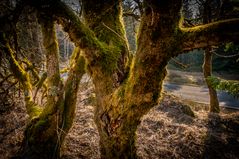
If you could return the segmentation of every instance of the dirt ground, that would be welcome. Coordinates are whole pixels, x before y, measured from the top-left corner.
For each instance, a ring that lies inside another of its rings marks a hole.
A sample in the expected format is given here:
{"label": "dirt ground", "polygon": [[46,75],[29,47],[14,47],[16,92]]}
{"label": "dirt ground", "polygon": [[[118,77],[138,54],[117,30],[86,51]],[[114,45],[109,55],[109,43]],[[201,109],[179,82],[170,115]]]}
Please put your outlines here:
{"label": "dirt ground", "polygon": [[[171,95],[164,93],[164,97],[160,104],[156,106],[142,118],[142,121],[137,130],[137,153],[139,158],[146,159],[183,159],[213,158],[222,159],[235,159],[239,158],[239,113],[226,110],[224,110],[219,115],[208,113],[208,106],[195,103],[188,101],[183,101]],[[99,137],[96,126],[93,120],[95,94],[93,92],[93,87],[89,78],[85,77],[80,86],[80,90],[78,93],[78,101],[75,121],[73,126],[66,138],[62,151],[62,159],[96,159],[100,158],[99,145]],[[0,159],[8,159],[16,153],[20,146],[23,135],[24,126],[27,122],[23,103],[19,101],[19,104],[12,110],[1,114],[0,119]],[[186,114],[185,105],[189,105],[194,111],[196,117],[192,117]]]}

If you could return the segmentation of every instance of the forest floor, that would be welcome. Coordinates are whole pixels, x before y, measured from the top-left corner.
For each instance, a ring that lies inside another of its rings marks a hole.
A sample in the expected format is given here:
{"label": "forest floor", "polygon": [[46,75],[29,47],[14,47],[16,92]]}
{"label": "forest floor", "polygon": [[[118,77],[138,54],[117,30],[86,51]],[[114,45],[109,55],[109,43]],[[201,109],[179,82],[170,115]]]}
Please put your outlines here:
{"label": "forest floor", "polygon": [[[173,158],[177,159],[186,158],[195,159],[200,158],[235,159],[239,158],[239,112],[233,112],[227,109],[222,109],[222,111],[219,115],[211,113],[208,113],[208,105],[204,104],[200,104],[190,101],[180,99],[168,93],[164,92],[164,96],[160,104],[156,106],[142,118],[142,121],[137,130],[137,139],[136,143],[138,157],[144,159],[158,159],[156,158],[167,159]],[[100,158],[99,145],[99,136],[93,120],[94,104],[95,98],[94,89],[90,80],[85,75],[83,80],[82,80],[78,94],[78,98],[76,114],[74,124],[66,138],[65,144],[62,149],[62,159],[96,159]],[[10,111],[0,114],[0,159],[8,159],[16,153],[20,146],[23,136],[23,132],[27,117],[21,101],[19,101],[17,105]],[[195,118],[187,114],[187,106],[191,107],[195,114]]]}

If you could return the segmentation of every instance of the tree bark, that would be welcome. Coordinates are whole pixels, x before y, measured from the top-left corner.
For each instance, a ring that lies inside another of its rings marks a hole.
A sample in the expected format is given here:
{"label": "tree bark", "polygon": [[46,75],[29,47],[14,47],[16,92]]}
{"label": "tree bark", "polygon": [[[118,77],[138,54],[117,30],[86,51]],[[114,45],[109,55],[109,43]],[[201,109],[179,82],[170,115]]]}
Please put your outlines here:
{"label": "tree bark", "polygon": [[59,66],[58,55],[58,46],[56,40],[56,35],[55,31],[54,22],[51,18],[47,19],[43,18],[45,19],[40,19],[43,35],[43,42],[45,49],[47,69],[47,76],[48,74],[47,80],[48,86],[47,103],[43,111],[40,116],[31,120],[27,127],[25,131],[25,136],[22,148],[22,158],[37,159],[44,158],[48,159],[53,158],[60,158],[60,148],[61,142],[59,132],[62,121],[61,112],[59,108],[63,107],[63,87],[60,78]]}
{"label": "tree bark", "polygon": [[[85,26],[75,14],[66,6],[62,3],[54,4],[54,12],[59,22],[69,34],[74,43],[85,50],[84,54],[88,62],[88,69],[91,75],[96,89],[97,105],[95,109],[95,120],[100,136],[101,158],[136,158],[135,139],[135,132],[142,116],[158,103],[161,93],[163,80],[166,75],[166,66],[170,58],[183,52],[189,47],[191,49],[195,47],[205,47],[199,42],[209,38],[214,43],[218,43],[227,39],[231,39],[230,33],[239,30],[233,27],[234,31],[227,28],[233,24],[238,25],[238,20],[234,20],[205,26],[191,29],[179,27],[180,18],[181,0],[177,1],[172,0],[161,2],[154,0],[150,0],[144,3],[145,11],[141,21],[141,25],[138,34],[138,46],[136,54],[132,61],[128,75],[123,84],[118,82],[114,76],[118,69],[107,70],[116,64],[119,66],[118,60],[121,56],[126,47],[121,47],[125,40],[122,40],[122,26],[119,22],[120,13],[119,8],[120,1],[107,1],[101,2],[83,1],[83,6],[86,18],[87,26]],[[224,39],[214,37],[221,37],[216,31],[224,28],[229,29],[223,34]],[[113,56],[117,54],[117,50],[120,50],[120,56]],[[197,35],[201,38],[197,42]],[[105,52],[108,48],[110,51]]]}
{"label": "tree bark", "polygon": [[209,80],[208,82],[207,78],[212,75],[212,53],[210,52],[210,48],[206,48],[204,54],[204,61],[203,68],[204,78],[207,84],[209,92],[210,102],[210,112],[218,113],[220,112],[219,103],[216,90],[211,86]]}
{"label": "tree bark", "polygon": [[[211,47],[206,47],[204,53],[204,61],[203,68],[204,78],[207,84],[209,92],[210,102],[210,112],[218,113],[220,112],[219,103],[216,90],[212,87],[207,79],[208,77],[212,75],[212,56]],[[212,21],[211,4],[209,0],[206,0],[204,3],[203,23],[206,24],[211,22]]]}
{"label": "tree bark", "polygon": [[[114,158],[136,158],[135,135],[136,130],[142,116],[147,113],[150,109],[158,103],[158,99],[162,88],[162,82],[166,74],[166,66],[170,56],[169,43],[172,39],[167,37],[174,34],[174,28],[168,29],[168,25],[172,25],[176,27],[179,11],[169,20],[159,14],[159,10],[157,10],[157,4],[148,3],[152,5],[147,7],[147,14],[142,20],[142,24],[139,33],[141,33],[138,38],[138,50],[135,57],[132,61],[130,73],[128,78],[125,84],[110,90],[113,90],[106,92],[107,82],[101,82],[107,78],[104,76],[100,78],[93,75],[93,80],[96,88],[97,100],[97,105],[95,113],[95,120],[100,136],[101,158],[107,159]],[[110,33],[111,36],[106,37],[106,39],[101,39],[100,35],[95,31],[97,37],[102,41],[107,43],[112,37],[112,33],[116,41],[122,41],[120,37],[111,32],[102,26],[104,30]],[[116,27],[124,27],[121,25],[115,25],[116,22],[111,20],[104,23],[113,29],[117,34],[122,35],[121,29],[117,29]],[[97,14],[94,13],[94,9],[87,8],[88,12],[96,15],[101,21],[110,17],[105,17],[102,19],[98,17],[102,13],[99,13],[99,8],[102,8],[102,12],[106,10],[102,6],[97,8]],[[119,19],[120,14],[119,10],[116,14],[114,9],[111,9],[108,14],[115,17],[112,19]],[[94,30],[98,27],[97,22],[94,26],[94,19],[89,19],[91,29]],[[106,7],[109,7],[119,8],[119,2],[116,4],[111,1],[110,6],[108,2]],[[162,29],[157,33],[159,27],[163,24]],[[95,69],[89,64],[90,69]],[[172,51],[177,48],[172,48],[170,51]],[[151,6],[154,6],[153,10],[151,10]],[[159,20],[162,18],[163,22]]]}

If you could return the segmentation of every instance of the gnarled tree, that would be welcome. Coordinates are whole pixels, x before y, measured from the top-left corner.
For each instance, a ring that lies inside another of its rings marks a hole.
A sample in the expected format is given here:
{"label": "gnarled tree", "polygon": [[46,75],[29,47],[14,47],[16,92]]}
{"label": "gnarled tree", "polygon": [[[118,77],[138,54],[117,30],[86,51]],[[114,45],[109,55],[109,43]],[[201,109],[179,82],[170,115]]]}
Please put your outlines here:
{"label": "gnarled tree", "polygon": [[[44,1],[32,4],[43,14],[51,15],[53,19],[48,20],[42,17],[45,46],[48,49],[54,48],[54,31],[52,21],[55,20],[62,25],[64,29],[69,35],[71,39],[81,51],[87,63],[87,68],[95,86],[97,104],[95,110],[95,120],[100,136],[101,154],[102,158],[136,158],[135,137],[135,132],[142,116],[148,112],[151,108],[158,104],[161,94],[163,81],[167,73],[166,68],[168,62],[171,58],[180,54],[194,49],[217,45],[223,42],[234,41],[239,40],[239,19],[233,19],[215,22],[191,28],[186,28],[182,27],[182,20],[180,11],[182,4],[182,0],[145,0],[143,4],[143,9],[144,13],[142,17],[137,39],[137,51],[132,59],[129,53],[123,25],[121,21],[121,0],[105,0],[100,2],[95,0],[82,0],[85,23],[66,5],[62,2],[57,0],[53,0],[48,2]],[[55,145],[60,145],[64,136],[60,138],[60,144],[56,137],[58,128],[62,128],[65,132],[70,126],[72,121],[66,119],[72,119],[73,108],[75,104],[71,102],[76,100],[76,87],[78,77],[81,73],[77,64],[81,61],[79,56],[76,65],[72,66],[72,70],[69,74],[69,79],[73,78],[75,80],[68,80],[66,85],[63,89],[59,76],[58,70],[53,71],[49,68],[56,64],[55,62],[48,65],[48,80],[51,87],[48,92],[48,104],[41,114],[30,123],[26,131],[26,152],[25,156],[31,158],[31,156],[42,158],[43,153],[45,158],[52,158]],[[48,62],[52,61],[51,57],[56,55],[50,54],[56,51],[49,50],[49,55]],[[56,89],[58,96],[52,96],[55,92]]]}

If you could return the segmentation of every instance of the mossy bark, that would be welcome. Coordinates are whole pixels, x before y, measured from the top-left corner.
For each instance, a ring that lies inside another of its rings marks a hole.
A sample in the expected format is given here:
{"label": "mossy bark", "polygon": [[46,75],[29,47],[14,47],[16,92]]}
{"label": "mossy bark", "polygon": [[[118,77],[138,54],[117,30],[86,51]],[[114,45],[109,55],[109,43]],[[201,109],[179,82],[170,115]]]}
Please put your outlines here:
{"label": "mossy bark", "polygon": [[[131,158],[135,158],[136,152],[134,143],[134,134],[137,127],[137,123],[134,127],[131,127],[133,132],[129,133],[129,128],[125,129],[128,120],[123,116],[122,112],[118,110],[120,105],[115,105],[119,99],[117,95],[112,97],[113,94],[120,86],[125,80],[127,76],[129,70],[128,59],[129,54],[127,41],[124,29],[121,18],[121,8],[120,1],[114,1],[108,0],[103,2],[83,1],[84,11],[85,18],[88,26],[93,30],[96,36],[99,41],[106,44],[106,47],[115,47],[118,52],[113,52],[97,59],[98,63],[88,62],[88,69],[93,79],[95,85],[97,97],[97,106],[95,110],[95,120],[100,136],[100,140],[101,158]],[[105,64],[108,67],[113,67],[107,64],[107,59],[114,63],[116,65],[116,69],[109,73],[104,67]],[[110,58],[110,56],[117,56],[117,60],[113,61]],[[124,120],[124,124],[120,123]]]}
{"label": "mossy bark", "polygon": [[29,75],[18,62],[15,57],[14,54],[13,50],[7,41],[6,40],[5,42],[6,38],[3,43],[4,48],[3,49],[4,51],[7,55],[10,66],[10,68],[13,73],[13,74],[18,81],[19,81],[24,92],[25,102],[25,106],[30,119],[32,119],[36,117],[40,114],[42,110],[41,109],[38,105],[33,102],[31,91],[32,91],[32,86],[31,81]]}
{"label": "mossy bark", "polygon": [[[155,0],[150,0],[144,1],[144,14],[141,20],[141,25],[138,34],[138,43],[137,52],[131,63],[128,60],[128,48],[122,23],[121,22],[121,13],[120,0],[108,0],[100,1],[87,0],[82,2],[85,14],[85,19],[88,24],[82,23],[80,18],[64,2],[58,1],[33,1],[26,2],[35,7],[44,14],[49,14],[44,18],[50,18],[48,22],[43,19],[43,31],[45,40],[44,44],[47,50],[47,61],[53,63],[49,63],[47,69],[53,67],[52,70],[47,70],[48,76],[48,84],[55,87],[48,89],[48,100],[46,108],[40,116],[33,118],[26,128],[23,149],[23,158],[58,158],[61,144],[72,123],[72,117],[74,113],[78,84],[83,72],[81,68],[84,64],[84,58],[87,59],[88,70],[92,78],[95,85],[97,98],[97,105],[95,109],[95,121],[99,130],[101,151],[102,158],[136,158],[135,139],[135,132],[142,116],[148,112],[152,107],[158,103],[162,88],[163,81],[166,74],[166,66],[170,58],[186,51],[196,48],[200,48],[230,40],[238,40],[239,29],[239,19],[227,20],[191,28],[187,28],[179,27],[180,22],[180,11],[182,4],[182,0],[167,0],[163,1]],[[65,88],[59,78],[59,70],[57,62],[52,60],[57,59],[57,45],[55,37],[53,19],[48,15],[52,15],[62,26],[76,46],[82,48],[84,57],[78,56],[71,68]]]}
{"label": "mossy bark", "polygon": [[67,133],[71,127],[73,122],[76,105],[78,86],[81,79],[84,73],[85,65],[84,58],[80,54],[80,49],[76,48],[75,52],[75,56],[72,60],[72,66],[69,72],[69,76],[64,87],[60,77],[59,65],[58,56],[58,46],[56,40],[56,35],[55,30],[54,23],[53,19],[49,19],[41,16],[41,23],[43,34],[43,39],[45,48],[47,63],[47,79],[48,87],[47,102],[44,107],[43,111],[38,117],[31,120],[27,126],[24,136],[24,141],[22,147],[21,154],[21,158],[36,159],[51,159],[60,158],[60,149],[65,137]]}
{"label": "mossy bark", "polygon": [[[135,144],[136,138],[135,134],[137,127],[140,123],[141,117],[149,111],[154,106],[158,103],[162,88],[163,80],[166,75],[166,66],[168,61],[172,55],[172,52],[177,51],[177,47],[169,45],[175,42],[174,35],[180,15],[180,5],[178,8],[178,12],[174,13],[170,19],[163,16],[168,13],[164,10],[163,14],[158,13],[164,8],[157,8],[157,2],[150,2],[151,5],[146,6],[146,13],[142,19],[141,28],[139,31],[138,44],[138,50],[135,57],[132,60],[131,66],[127,80],[119,86],[117,86],[113,77],[114,73],[109,76],[106,75],[99,65],[93,65],[93,63],[89,63],[88,67],[92,75],[96,90],[97,98],[97,104],[95,112],[95,120],[100,136],[101,158],[107,159],[116,158],[137,158]],[[122,24],[118,21],[121,11],[116,10],[121,8],[119,7],[120,1],[107,3],[107,5],[102,3],[93,5],[87,1],[83,3],[85,8],[87,9],[86,16],[89,27],[93,30],[100,41],[105,43],[109,46],[111,45],[118,46],[122,49],[122,44],[124,44],[122,28]],[[117,35],[103,25],[100,24],[103,22],[117,33]],[[107,7],[107,16],[104,15],[105,11],[104,7]],[[104,30],[103,33],[96,32],[99,30]],[[116,19],[115,21],[111,19]]]}

